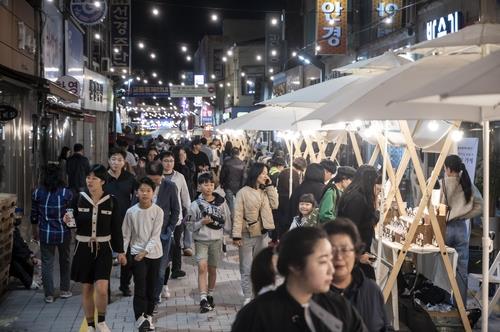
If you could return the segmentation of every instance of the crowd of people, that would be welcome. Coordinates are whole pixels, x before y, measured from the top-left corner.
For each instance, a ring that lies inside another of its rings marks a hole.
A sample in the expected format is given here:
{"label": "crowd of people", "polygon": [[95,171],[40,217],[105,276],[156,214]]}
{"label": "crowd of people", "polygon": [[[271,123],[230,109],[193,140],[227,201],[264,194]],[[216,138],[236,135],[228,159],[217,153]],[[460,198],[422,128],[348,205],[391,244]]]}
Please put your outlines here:
{"label": "crowd of people", "polygon": [[[372,166],[363,165],[356,169],[327,160],[312,164],[299,156],[288,166],[283,151],[278,150],[269,158],[250,159],[242,158],[240,149],[227,141],[223,147],[220,139],[166,140],[161,137],[146,142],[122,138],[110,147],[108,165],[90,165],[81,144],[75,144],[72,154],[64,147],[57,165],[50,165],[44,169],[40,184],[33,192],[31,219],[34,237],[40,241],[43,287],[47,304],[54,301],[53,269],[56,248],[59,254],[60,285],[59,298],[71,298],[70,279],[82,284],[82,300],[89,331],[110,331],[105,319],[110,287],[109,282],[113,264],[120,265],[120,290],[124,297],[133,295],[133,307],[138,331],[151,331],[155,329],[153,317],[161,300],[170,296],[168,280],[187,276],[182,269],[182,255],[194,257],[197,265],[200,314],[212,311],[216,305],[217,268],[229,237],[238,250],[243,305],[232,327],[232,331],[391,331],[380,288],[376,284],[370,249],[378,214],[378,199],[382,182],[381,174]],[[464,170],[454,175],[457,167],[455,159],[448,167],[451,176],[457,176],[457,184],[447,179],[448,190],[459,191],[464,183],[465,202],[472,206],[475,193],[463,178]],[[72,227],[76,244],[71,258]],[[133,277],[134,292],[129,287]],[[461,221],[465,216],[459,215],[455,219]]]}

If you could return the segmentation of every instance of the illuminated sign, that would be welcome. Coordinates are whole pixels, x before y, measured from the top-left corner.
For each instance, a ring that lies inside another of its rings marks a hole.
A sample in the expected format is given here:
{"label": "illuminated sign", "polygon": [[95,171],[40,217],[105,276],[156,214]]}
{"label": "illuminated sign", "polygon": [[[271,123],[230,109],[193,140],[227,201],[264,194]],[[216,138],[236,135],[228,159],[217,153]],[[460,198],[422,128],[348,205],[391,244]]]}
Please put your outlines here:
{"label": "illuminated sign", "polygon": [[463,24],[463,16],[461,12],[456,11],[456,12],[448,14],[447,16],[440,17],[426,23],[426,34],[427,40],[432,40],[457,31],[462,28]]}
{"label": "illuminated sign", "polygon": [[111,29],[111,65],[115,70],[117,74],[123,69],[128,69],[130,67],[131,51],[131,11],[130,0],[112,0],[110,9]]}
{"label": "illuminated sign", "polygon": [[316,54],[326,55],[331,54],[347,54],[347,0],[336,1],[326,0],[317,0],[316,15]]}
{"label": "illuminated sign", "polygon": [[377,33],[377,37],[381,37],[401,28],[402,24],[402,20],[401,9],[403,5],[402,0],[393,0],[389,1],[373,1],[372,4],[373,5],[372,12],[372,21],[376,26]]}

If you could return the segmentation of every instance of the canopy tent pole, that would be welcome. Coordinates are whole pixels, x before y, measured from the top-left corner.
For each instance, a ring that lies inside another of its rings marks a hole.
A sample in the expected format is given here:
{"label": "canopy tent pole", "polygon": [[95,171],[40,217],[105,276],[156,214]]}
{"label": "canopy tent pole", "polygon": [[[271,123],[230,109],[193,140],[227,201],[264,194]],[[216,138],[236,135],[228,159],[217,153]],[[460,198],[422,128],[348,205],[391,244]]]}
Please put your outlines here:
{"label": "canopy tent pole", "polygon": [[482,247],[483,245],[482,258],[482,276],[483,280],[482,287],[482,323],[481,327],[482,331],[488,331],[489,304],[489,298],[488,294],[489,286],[489,248],[490,244],[489,231],[489,159],[490,148],[489,150],[490,140],[490,126],[489,121],[483,121],[483,203],[483,220],[482,224],[483,228]]}
{"label": "canopy tent pole", "polygon": [[289,170],[290,168],[289,175],[289,198],[290,198],[292,194],[293,180],[293,159],[294,161],[293,153],[293,146],[292,137],[291,139],[290,137],[288,145],[289,144],[288,148],[290,156],[290,163]]}
{"label": "canopy tent pole", "polygon": [[[386,184],[387,176],[386,178],[387,166],[386,157],[388,153],[388,147],[387,130],[386,121],[384,121],[384,128],[383,135],[378,135],[379,144],[376,144],[382,149],[380,144],[383,137],[383,156],[382,185],[381,198],[379,210],[379,221],[377,227],[378,238],[377,245],[377,262],[376,266],[377,276],[379,275],[381,264],[382,247],[382,243],[383,225],[384,221],[383,217],[386,206],[385,198],[386,199]],[[375,151],[374,152],[370,161],[372,161]],[[389,161],[390,163],[390,158],[387,158]],[[376,147],[375,150],[379,150]]]}
{"label": "canopy tent pole", "polygon": [[353,148],[358,166],[358,167],[362,165],[363,163],[363,161],[361,153],[356,137],[355,133],[353,131],[349,131],[349,134]]}

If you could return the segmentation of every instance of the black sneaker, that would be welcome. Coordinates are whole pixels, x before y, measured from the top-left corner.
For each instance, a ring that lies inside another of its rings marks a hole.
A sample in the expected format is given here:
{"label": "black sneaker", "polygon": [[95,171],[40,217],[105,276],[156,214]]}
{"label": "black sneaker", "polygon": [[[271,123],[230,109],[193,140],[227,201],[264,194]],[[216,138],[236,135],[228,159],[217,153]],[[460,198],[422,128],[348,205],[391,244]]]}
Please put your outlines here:
{"label": "black sneaker", "polygon": [[207,298],[207,300],[212,309],[215,307],[214,300],[212,296],[208,295]]}
{"label": "black sneaker", "polygon": [[208,302],[207,299],[202,299],[200,302],[200,313],[206,313],[212,310],[213,309]]}
{"label": "black sneaker", "polygon": [[158,309],[159,305],[158,303],[154,304],[153,313],[153,314],[157,314],[159,309],[159,307]]}
{"label": "black sneaker", "polygon": [[184,277],[186,276],[186,272],[181,270],[177,270],[179,271],[172,271],[171,276],[169,276],[173,279],[175,279],[179,278]]}

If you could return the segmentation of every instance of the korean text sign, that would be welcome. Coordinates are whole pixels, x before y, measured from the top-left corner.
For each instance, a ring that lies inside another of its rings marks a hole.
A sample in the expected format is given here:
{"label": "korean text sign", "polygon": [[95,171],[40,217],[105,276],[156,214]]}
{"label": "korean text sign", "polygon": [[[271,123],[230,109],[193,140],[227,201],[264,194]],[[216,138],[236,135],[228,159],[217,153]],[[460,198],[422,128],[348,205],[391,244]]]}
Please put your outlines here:
{"label": "korean text sign", "polygon": [[340,0],[336,1],[332,0],[317,0],[316,11],[316,46],[320,46],[317,50],[317,54],[327,55],[330,54],[347,54],[347,6],[347,0]]}

